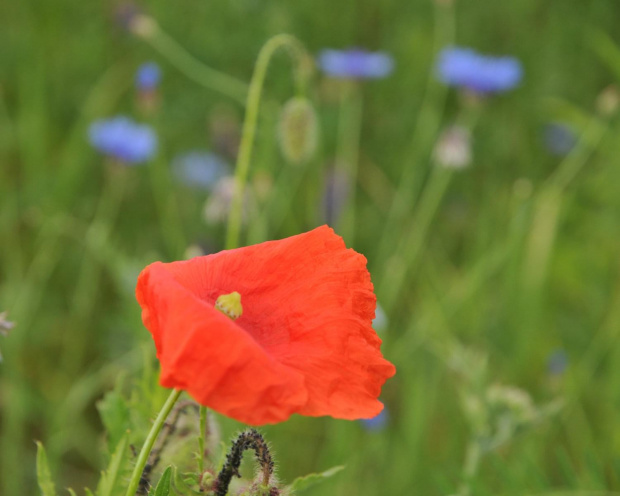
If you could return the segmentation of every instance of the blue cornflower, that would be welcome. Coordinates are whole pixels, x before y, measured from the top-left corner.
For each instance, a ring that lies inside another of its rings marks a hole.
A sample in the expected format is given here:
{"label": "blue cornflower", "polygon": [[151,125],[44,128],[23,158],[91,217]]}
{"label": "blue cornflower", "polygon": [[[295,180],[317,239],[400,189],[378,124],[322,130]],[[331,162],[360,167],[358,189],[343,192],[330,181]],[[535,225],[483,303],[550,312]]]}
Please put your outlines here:
{"label": "blue cornflower", "polygon": [[558,349],[549,355],[547,365],[548,373],[551,375],[561,375],[567,369],[569,360],[566,352],[562,349]]}
{"label": "blue cornflower", "polygon": [[152,62],[148,62],[141,65],[136,72],[135,83],[138,90],[152,90],[157,87],[161,79],[161,70],[157,63]]}
{"label": "blue cornflower", "polygon": [[327,172],[325,177],[324,188],[322,203],[322,209],[324,221],[330,226],[337,222],[348,200],[351,189],[351,181],[346,173],[336,166]]}
{"label": "blue cornflower", "polygon": [[328,49],[322,51],[319,55],[318,61],[321,68],[327,75],[337,78],[359,79],[370,78],[385,78],[394,70],[394,60],[390,55],[384,52],[369,52],[361,49],[339,50]]}
{"label": "blue cornflower", "polygon": [[389,321],[387,316],[381,305],[377,303],[375,311],[375,317],[372,322],[372,327],[379,333],[384,331],[388,328]]}
{"label": "blue cornflower", "polygon": [[172,167],[175,178],[186,186],[213,191],[219,180],[231,174],[231,168],[227,162],[219,156],[213,153],[204,151],[192,151],[176,157],[173,161]]}
{"label": "blue cornflower", "polygon": [[494,57],[482,55],[469,48],[446,48],[440,53],[437,65],[438,78],[446,84],[465,88],[478,93],[491,93],[508,91],[520,83],[522,76],[522,64],[514,57]]}
{"label": "blue cornflower", "polygon": [[132,164],[143,162],[151,158],[157,150],[157,136],[151,127],[146,125],[140,125],[126,117],[118,116],[113,118],[94,122],[89,129],[89,141],[96,149],[108,156],[125,163]]}
{"label": "blue cornflower", "polygon": [[568,154],[575,146],[577,142],[577,137],[573,128],[565,124],[559,123],[553,123],[547,124],[544,129],[544,143],[548,151],[552,154],[560,157]]}
{"label": "blue cornflower", "polygon": [[384,406],[384,408],[379,414],[372,418],[368,419],[362,419],[361,422],[365,429],[369,431],[378,431],[384,429],[387,425],[389,421],[389,415],[387,410]]}

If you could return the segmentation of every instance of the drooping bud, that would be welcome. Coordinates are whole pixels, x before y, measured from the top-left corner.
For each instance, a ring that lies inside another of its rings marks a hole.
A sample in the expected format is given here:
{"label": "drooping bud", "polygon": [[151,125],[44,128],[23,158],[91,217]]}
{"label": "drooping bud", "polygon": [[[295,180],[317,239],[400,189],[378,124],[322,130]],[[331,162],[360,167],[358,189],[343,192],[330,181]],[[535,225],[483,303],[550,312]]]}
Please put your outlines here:
{"label": "drooping bud", "polygon": [[285,104],[281,112],[278,131],[280,148],[283,155],[288,162],[295,165],[299,165],[310,159],[317,147],[319,130],[318,127],[318,120],[314,108],[308,99],[301,97],[294,97]]}
{"label": "drooping bud", "polygon": [[236,291],[229,294],[221,295],[218,297],[215,304],[215,308],[222,312],[233,320],[235,320],[242,316],[243,310],[241,303],[241,295]]}
{"label": "drooping bud", "polygon": [[280,492],[274,480],[274,463],[267,444],[261,434],[254,429],[248,429],[240,434],[233,442],[231,447],[226,457],[225,463],[214,482],[212,489],[216,496],[226,496],[231,481],[233,476],[240,477],[239,469],[241,464],[243,452],[251,448],[255,453],[255,459],[259,467],[257,478],[249,488],[249,492],[243,493],[252,496],[279,496]]}

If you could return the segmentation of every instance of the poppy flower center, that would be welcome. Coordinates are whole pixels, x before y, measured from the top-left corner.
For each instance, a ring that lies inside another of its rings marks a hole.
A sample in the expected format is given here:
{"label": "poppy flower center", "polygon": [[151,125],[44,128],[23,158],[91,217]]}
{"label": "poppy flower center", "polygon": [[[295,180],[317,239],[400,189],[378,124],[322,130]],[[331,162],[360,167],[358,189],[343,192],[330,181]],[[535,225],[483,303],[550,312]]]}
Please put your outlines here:
{"label": "poppy flower center", "polygon": [[229,317],[233,320],[235,320],[242,316],[243,310],[241,303],[241,295],[236,291],[229,294],[220,295],[217,299],[215,303],[215,308]]}

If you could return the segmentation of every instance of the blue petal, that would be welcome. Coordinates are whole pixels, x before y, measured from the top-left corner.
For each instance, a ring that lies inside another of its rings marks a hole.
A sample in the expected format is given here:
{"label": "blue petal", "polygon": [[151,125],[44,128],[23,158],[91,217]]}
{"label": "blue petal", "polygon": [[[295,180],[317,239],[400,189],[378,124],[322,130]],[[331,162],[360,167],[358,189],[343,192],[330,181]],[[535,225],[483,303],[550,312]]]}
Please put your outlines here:
{"label": "blue petal", "polygon": [[322,51],[319,55],[318,61],[321,68],[324,72],[330,76],[338,78],[350,78],[354,79],[369,78],[385,78],[394,70],[394,62],[392,57],[388,54],[384,52],[370,52],[359,49],[344,50],[344,51],[328,49]]}
{"label": "blue petal", "polygon": [[157,147],[157,136],[150,126],[137,124],[123,115],[109,119],[96,121],[89,127],[89,140],[92,146],[104,154],[127,164],[133,164],[143,162],[149,159],[155,154]]}

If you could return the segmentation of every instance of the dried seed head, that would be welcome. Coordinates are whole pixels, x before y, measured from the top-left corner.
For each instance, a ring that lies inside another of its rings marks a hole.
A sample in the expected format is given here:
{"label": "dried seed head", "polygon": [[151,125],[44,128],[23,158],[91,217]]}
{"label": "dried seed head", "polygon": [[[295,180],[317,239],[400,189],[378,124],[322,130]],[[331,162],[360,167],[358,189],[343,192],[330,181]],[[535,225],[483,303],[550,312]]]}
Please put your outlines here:
{"label": "dried seed head", "polygon": [[285,104],[280,116],[279,125],[279,142],[282,153],[287,161],[292,164],[299,165],[310,159],[317,147],[319,130],[317,117],[314,108],[308,99],[301,97],[294,97]]}
{"label": "dried seed head", "polygon": [[604,116],[611,116],[617,111],[620,104],[620,89],[615,85],[613,84],[606,87],[598,96],[596,102],[596,106],[599,113]]}
{"label": "dried seed head", "polygon": [[151,38],[156,32],[159,28],[157,22],[151,17],[143,14],[139,14],[134,16],[130,23],[129,28],[132,33],[139,37],[146,38]]}
{"label": "dried seed head", "polygon": [[467,167],[471,162],[471,140],[469,130],[460,126],[453,125],[445,129],[441,134],[435,146],[433,155],[437,165],[449,169],[462,169]]}

